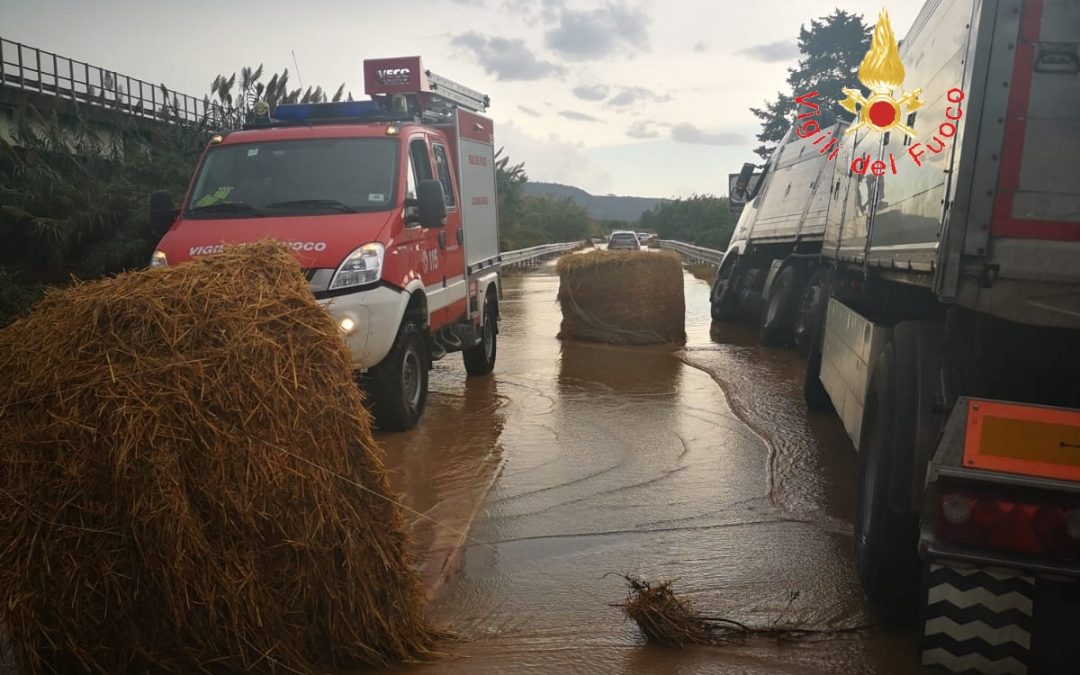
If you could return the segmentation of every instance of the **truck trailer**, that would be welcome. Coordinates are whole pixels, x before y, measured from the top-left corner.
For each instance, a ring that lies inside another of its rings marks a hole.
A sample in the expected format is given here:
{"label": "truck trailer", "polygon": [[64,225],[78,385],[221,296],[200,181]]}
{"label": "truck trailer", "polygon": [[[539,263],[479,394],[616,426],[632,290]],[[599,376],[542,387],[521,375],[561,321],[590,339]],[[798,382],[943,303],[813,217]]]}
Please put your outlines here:
{"label": "truck trailer", "polygon": [[314,296],[333,316],[352,355],[353,367],[368,392],[377,426],[400,431],[415,427],[424,410],[431,364],[451,352],[461,351],[469,375],[486,375],[495,366],[499,311],[500,275],[493,122],[482,114],[490,103],[485,95],[423,69],[419,56],[364,61],[365,89],[371,100],[265,106],[242,129],[214,135],[204,153],[180,209],[174,207],[169,195],[158,192],[151,196],[151,216],[166,232],[153,255],[151,266],[171,265],[220,251],[224,245],[270,238],[286,242],[302,265]]}
{"label": "truck trailer", "polygon": [[794,341],[807,355],[805,390],[808,409],[837,411],[857,452],[854,552],[858,575],[868,597],[893,601],[914,601],[919,610],[922,663],[952,670],[994,673],[1073,672],[1080,658],[1076,635],[1080,590],[1080,77],[1080,3],[1073,0],[928,0],[899,46],[905,83],[923,97],[900,120],[913,134],[896,127],[884,133],[852,120],[817,125],[839,139],[836,158],[825,159],[799,119],[770,159],[756,191],[749,198],[712,289],[713,318],[724,321],[745,310],[757,313],[762,338],[773,345]]}

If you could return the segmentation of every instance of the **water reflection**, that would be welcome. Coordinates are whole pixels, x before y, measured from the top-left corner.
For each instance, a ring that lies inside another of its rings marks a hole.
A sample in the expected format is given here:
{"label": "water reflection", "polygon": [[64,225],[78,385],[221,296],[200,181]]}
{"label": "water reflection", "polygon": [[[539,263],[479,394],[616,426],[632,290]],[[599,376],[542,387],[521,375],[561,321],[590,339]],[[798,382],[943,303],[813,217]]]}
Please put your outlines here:
{"label": "water reflection", "polygon": [[475,514],[498,473],[503,460],[503,449],[500,439],[506,423],[505,414],[506,398],[500,395],[497,379],[490,377],[466,379],[458,394],[432,390],[423,422],[411,433],[379,434],[378,439],[384,449],[392,486],[408,510],[405,514],[413,544],[418,552],[422,552],[421,571],[429,588],[434,589],[452,573],[455,562],[452,555],[460,546]]}
{"label": "water reflection", "polygon": [[625,347],[573,341],[562,341],[558,382],[560,394],[574,398],[584,395],[594,404],[603,405],[603,401],[596,401],[594,397],[599,394],[615,397],[621,402],[626,397],[674,395],[682,365],[673,355],[676,349],[668,347]]}

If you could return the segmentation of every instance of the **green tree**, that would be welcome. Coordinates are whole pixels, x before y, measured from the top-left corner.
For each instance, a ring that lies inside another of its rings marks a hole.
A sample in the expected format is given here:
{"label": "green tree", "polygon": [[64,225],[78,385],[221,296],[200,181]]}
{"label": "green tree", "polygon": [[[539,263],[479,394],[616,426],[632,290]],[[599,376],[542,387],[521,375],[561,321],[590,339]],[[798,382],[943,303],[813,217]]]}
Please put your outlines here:
{"label": "green tree", "polygon": [[498,195],[500,230],[500,245],[503,250],[512,250],[540,244],[579,240],[587,238],[599,230],[585,208],[569,199],[526,195],[523,186],[529,180],[522,163],[513,164],[501,147],[496,154],[496,184]]}
{"label": "green tree", "polygon": [[690,197],[661,202],[642,215],[638,225],[639,229],[657,232],[660,239],[671,239],[722,250],[726,248],[734,229],[738,217],[730,211],[727,198],[710,195],[694,195]]}
{"label": "green tree", "polygon": [[787,83],[791,89],[789,94],[778,92],[775,100],[766,102],[763,108],[751,108],[751,112],[760,120],[762,129],[756,138],[764,144],[754,150],[763,159],[769,157],[790,126],[796,105],[794,97],[815,91],[819,92],[814,102],[841,116],[850,117],[835,104],[844,97],[841,91],[843,87],[857,86],[857,72],[859,64],[869,48],[872,27],[865,23],[862,16],[838,9],[832,14],[810,22],[810,27],[801,26],[797,42],[801,54],[796,67],[788,69]]}
{"label": "green tree", "polygon": [[62,119],[55,113],[46,117],[30,106],[16,110],[13,145],[0,140],[0,287],[0,325],[6,323],[39,297],[45,287],[69,282],[71,277],[92,278],[146,265],[161,233],[149,226],[148,195],[153,189],[167,189],[175,195],[183,194],[210,131],[206,125],[164,124],[118,114],[108,123],[108,142],[102,142],[101,123],[82,117],[83,110],[76,107],[74,117]]}
{"label": "green tree", "polygon": [[500,148],[495,154],[496,181],[497,197],[500,221],[503,227],[511,226],[515,220],[520,217],[522,200],[524,196],[523,185],[528,181],[528,177],[524,170],[524,163],[519,163],[511,165],[509,157],[504,154],[504,148]]}

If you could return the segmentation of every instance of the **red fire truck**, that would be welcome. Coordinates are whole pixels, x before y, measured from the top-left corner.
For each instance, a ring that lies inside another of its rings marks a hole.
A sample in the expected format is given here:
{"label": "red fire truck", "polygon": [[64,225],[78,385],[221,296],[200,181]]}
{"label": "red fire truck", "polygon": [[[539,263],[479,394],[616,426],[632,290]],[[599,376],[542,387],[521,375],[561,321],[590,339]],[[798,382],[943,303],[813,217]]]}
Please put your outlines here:
{"label": "red fire truck", "polygon": [[419,56],[364,61],[365,89],[371,100],[315,104],[280,105],[238,130],[212,137],[180,208],[174,207],[169,195],[158,191],[151,196],[151,216],[166,232],[153,255],[151,266],[174,264],[220,251],[224,245],[270,238],[287,242],[304,268],[314,297],[333,314],[351,351],[355,368],[368,392],[377,425],[384,429],[403,430],[415,427],[425,408],[430,367],[448,352],[461,351],[469,375],[487,375],[495,364],[499,309],[500,265],[492,120],[481,115],[489,104],[488,97],[423,69]]}

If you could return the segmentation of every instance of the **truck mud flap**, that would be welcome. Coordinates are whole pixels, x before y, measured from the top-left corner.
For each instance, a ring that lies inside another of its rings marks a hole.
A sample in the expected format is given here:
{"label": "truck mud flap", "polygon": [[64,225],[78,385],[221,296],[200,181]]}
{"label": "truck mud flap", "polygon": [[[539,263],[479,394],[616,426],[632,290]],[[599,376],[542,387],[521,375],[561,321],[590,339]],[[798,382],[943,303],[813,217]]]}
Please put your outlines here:
{"label": "truck mud flap", "polygon": [[1034,600],[1035,577],[961,564],[930,563],[927,574],[923,610],[923,634],[920,640],[921,662],[924,666],[938,666],[952,672],[971,672],[988,674],[1021,675],[1028,673]]}

